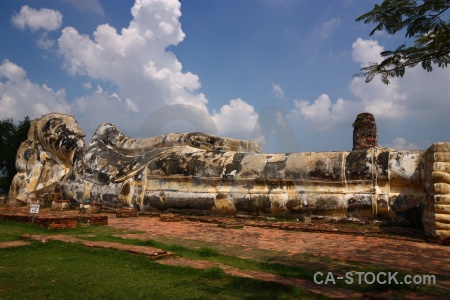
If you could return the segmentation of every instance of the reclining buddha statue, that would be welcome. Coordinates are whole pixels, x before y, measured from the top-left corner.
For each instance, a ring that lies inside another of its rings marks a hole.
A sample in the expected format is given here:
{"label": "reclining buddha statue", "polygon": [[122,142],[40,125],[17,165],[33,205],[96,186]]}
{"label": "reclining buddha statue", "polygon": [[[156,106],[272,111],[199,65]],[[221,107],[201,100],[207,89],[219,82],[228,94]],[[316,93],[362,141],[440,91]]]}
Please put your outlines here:
{"label": "reclining buddha statue", "polygon": [[325,216],[354,219],[405,218],[413,222],[422,222],[428,235],[443,241],[450,237],[450,143],[442,142],[433,144],[427,151],[398,151],[372,145],[367,148],[359,146],[350,151],[333,152],[261,153],[259,144],[253,142],[226,138],[200,133],[173,133],[150,138],[134,139],[126,136],[110,123],[102,123],[86,146],[83,140],[84,134],[73,115],[50,113],[32,121],[27,140],[22,143],[16,158],[17,173],[10,188],[9,197],[25,202],[37,199],[48,201],[64,199],[81,204],[86,198],[110,207],[130,206],[142,211],[171,212],[196,212],[235,215],[239,214],[292,217],[300,218],[306,215]]}

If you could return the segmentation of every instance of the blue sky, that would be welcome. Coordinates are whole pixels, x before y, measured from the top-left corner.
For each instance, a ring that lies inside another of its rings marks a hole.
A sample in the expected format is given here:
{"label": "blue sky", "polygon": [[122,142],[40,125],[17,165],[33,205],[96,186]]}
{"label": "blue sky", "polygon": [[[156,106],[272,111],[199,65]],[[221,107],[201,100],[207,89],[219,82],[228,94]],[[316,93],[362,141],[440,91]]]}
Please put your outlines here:
{"label": "blue sky", "polygon": [[374,26],[354,22],[357,17],[370,10],[378,1],[338,0],[199,0],[157,0],[126,1],[122,0],[3,0],[0,5],[0,37],[3,41],[0,50],[0,117],[20,120],[26,115],[35,118],[52,111],[73,114],[86,134],[85,142],[90,139],[101,122],[111,122],[126,134],[133,137],[151,136],[169,132],[200,131],[241,139],[254,139],[265,144],[265,152],[321,151],[348,150],[352,147],[352,124],[358,113],[367,111],[374,114],[377,122],[380,146],[400,149],[425,149],[435,141],[450,141],[450,69],[438,69],[429,74],[418,68],[408,69],[405,78],[392,80],[387,87],[377,78],[367,85],[364,80],[352,77],[363,65],[380,60],[379,51],[394,49],[403,42],[412,43],[401,36],[390,36],[385,33],[368,36]]}

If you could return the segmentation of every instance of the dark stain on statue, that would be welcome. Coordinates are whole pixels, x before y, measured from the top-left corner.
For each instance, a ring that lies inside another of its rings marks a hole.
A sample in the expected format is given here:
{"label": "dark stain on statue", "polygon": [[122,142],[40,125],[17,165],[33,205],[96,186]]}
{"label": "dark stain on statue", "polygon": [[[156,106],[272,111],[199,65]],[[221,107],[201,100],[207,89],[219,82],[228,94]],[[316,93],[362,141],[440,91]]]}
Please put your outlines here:
{"label": "dark stain on statue", "polygon": [[109,184],[111,181],[108,175],[108,174],[101,172],[97,172],[97,179],[99,183],[105,184]]}
{"label": "dark stain on statue", "polygon": [[128,182],[124,184],[121,191],[121,194],[125,196],[129,195],[130,191],[130,183]]}
{"label": "dark stain on statue", "polygon": [[[422,223],[421,225],[420,221],[422,218],[422,214],[423,208],[419,206],[416,207],[413,207],[403,211],[397,212],[397,219],[399,219],[405,223],[407,223],[403,225],[413,225],[416,227],[422,227]],[[399,218],[400,215],[403,219]]]}
{"label": "dark stain on statue", "polygon": [[152,161],[150,165],[150,169],[154,170],[161,170],[163,173],[163,175],[170,175],[175,174],[179,175],[185,173],[182,171],[184,171],[181,167],[185,162],[183,158],[172,152],[165,156],[163,155],[158,156],[155,160]]}
{"label": "dark stain on statue", "polygon": [[356,211],[359,210],[367,210],[365,209],[371,210],[372,208],[371,197],[369,196],[361,196],[357,197],[353,197],[348,200],[348,204],[347,211],[350,212]]}
{"label": "dark stain on statue", "polygon": [[267,162],[264,167],[264,172],[266,180],[267,179],[282,179],[284,174],[284,172],[286,165],[286,161],[281,161],[283,162]]}
{"label": "dark stain on statue", "polygon": [[[122,181],[121,179],[128,174],[134,170],[139,167],[139,160],[137,160],[130,163],[124,165],[124,167],[122,167],[113,179],[114,182],[118,182]],[[117,160],[119,166],[121,164],[120,160]]]}
{"label": "dark stain on statue", "polygon": [[268,212],[270,212],[271,204],[270,200],[268,196],[264,195],[265,196],[252,196],[249,200],[248,198],[244,199],[236,199],[235,204],[236,211],[247,212],[253,215],[259,215],[264,214]]}
{"label": "dark stain on statue", "polygon": [[[242,167],[241,162],[246,155],[245,153],[236,153],[233,155],[233,159],[231,163],[225,166],[225,174],[227,175],[234,171],[236,171],[234,176],[228,177],[230,178],[234,178],[236,174],[237,174],[241,171]],[[224,176],[224,178],[229,178],[226,176]]]}
{"label": "dark stain on statue", "polygon": [[202,176],[201,171],[203,171],[206,169],[206,165],[205,161],[200,160],[198,157],[192,157],[190,161],[188,161],[185,170],[182,171],[183,175],[187,176],[191,175],[195,175],[198,174]]}
{"label": "dark stain on statue", "polygon": [[55,144],[60,146],[62,154],[63,153],[68,153],[78,147],[78,138],[75,136],[70,134],[70,131],[69,134],[59,134]]}
{"label": "dark stain on statue", "polygon": [[331,215],[335,214],[339,215],[342,211],[342,210],[339,204],[339,200],[336,197],[332,196],[325,196],[317,199],[311,206],[313,214],[322,215]]}
{"label": "dark stain on statue", "polygon": [[79,148],[75,151],[73,160],[76,162],[77,162],[81,161],[85,154],[85,148]]}
{"label": "dark stain on statue", "polygon": [[62,120],[58,118],[51,118],[46,122],[42,128],[43,133],[44,132],[48,132],[50,128],[56,126],[54,125],[58,125],[63,124]]}
{"label": "dark stain on statue", "polygon": [[245,153],[235,153],[233,157],[233,163],[236,163],[237,165],[236,173],[240,173],[242,169],[242,160],[249,154]]}
{"label": "dark stain on statue", "polygon": [[316,180],[329,177],[329,175],[326,170],[326,164],[322,161],[321,160],[316,162],[314,169],[310,172],[311,179]]}
{"label": "dark stain on statue", "polygon": [[35,151],[34,150],[29,148],[30,149],[27,149],[24,153],[24,159],[28,161],[33,155]]}
{"label": "dark stain on statue", "polygon": [[371,158],[367,156],[368,152],[364,150],[356,150],[358,151],[353,151],[349,153],[346,159],[345,164],[345,174],[347,180],[366,180],[372,178],[372,174],[369,167],[372,163]]}
{"label": "dark stain on statue", "polygon": [[120,207],[127,206],[126,204],[119,202],[119,201],[116,194],[105,193],[101,195],[101,199],[103,203],[103,205],[110,207]]}
{"label": "dark stain on statue", "polygon": [[389,178],[389,171],[388,173],[389,167],[389,151],[384,151],[380,153],[379,152],[377,159],[377,166],[379,171],[378,176],[379,176],[378,179],[381,180],[388,180]]}

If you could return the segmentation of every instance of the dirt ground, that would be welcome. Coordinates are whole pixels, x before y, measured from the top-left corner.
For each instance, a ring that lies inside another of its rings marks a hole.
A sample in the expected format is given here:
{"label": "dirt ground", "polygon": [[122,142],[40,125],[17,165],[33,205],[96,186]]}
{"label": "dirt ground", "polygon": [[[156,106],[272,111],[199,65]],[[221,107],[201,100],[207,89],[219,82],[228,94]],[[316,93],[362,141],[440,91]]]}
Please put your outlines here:
{"label": "dirt ground", "polygon": [[[311,268],[324,273],[343,270],[352,271],[355,266],[370,264],[389,270],[409,272],[413,274],[438,275],[436,287],[450,291],[450,246],[427,243],[420,229],[390,226],[386,227],[378,224],[326,222],[319,219],[313,219],[311,225],[298,221],[282,221],[253,218],[238,218],[211,216],[185,216],[173,218],[162,218],[157,214],[142,215],[130,218],[117,218],[114,213],[107,213],[109,226],[120,229],[133,230],[141,232],[136,234],[128,234],[120,237],[138,239],[151,239],[169,244],[180,244],[191,248],[212,247],[218,250],[221,254]],[[198,268],[208,268],[212,266],[219,266],[227,273],[235,276],[250,277],[267,281],[273,281],[297,287],[334,298],[349,299],[394,299],[396,296],[388,292],[375,292],[363,293],[336,287],[332,285],[318,285],[311,281],[280,276],[268,273],[242,270],[221,264],[200,260],[196,261],[178,257],[150,247],[136,246],[105,242],[89,242],[80,238],[75,241],[91,247],[101,247],[125,250],[135,253],[139,253],[162,258],[155,261],[160,263],[174,265],[187,265]],[[424,294],[419,291],[409,291],[401,296],[406,299],[444,299]],[[56,239],[67,241],[75,239],[58,233],[51,237],[33,236],[25,237],[29,239]],[[12,242],[10,246],[22,245],[27,240]],[[57,212],[61,214],[78,214],[73,210],[66,212]],[[39,214],[52,213],[43,209]],[[9,245],[0,243],[0,249]]]}

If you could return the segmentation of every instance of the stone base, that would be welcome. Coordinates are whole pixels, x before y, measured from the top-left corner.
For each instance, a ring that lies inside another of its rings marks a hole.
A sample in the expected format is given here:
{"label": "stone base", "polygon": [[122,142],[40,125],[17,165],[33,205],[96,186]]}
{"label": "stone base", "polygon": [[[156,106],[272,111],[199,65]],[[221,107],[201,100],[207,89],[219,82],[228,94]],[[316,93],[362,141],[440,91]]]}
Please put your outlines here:
{"label": "stone base", "polygon": [[163,214],[165,215],[160,215],[160,221],[165,222],[179,222],[184,220],[184,219],[181,215],[169,214]]}
{"label": "stone base", "polygon": [[16,199],[11,199],[11,198],[6,200],[6,204],[10,207],[14,208],[21,207],[26,205],[27,204],[21,201]]}
{"label": "stone base", "polygon": [[52,202],[51,209],[53,211],[61,211],[70,210],[71,208],[71,201],[69,200],[55,200]]}
{"label": "stone base", "polygon": [[220,228],[233,229],[240,229],[244,228],[244,225],[241,223],[221,223],[216,226]]}
{"label": "stone base", "polygon": [[48,228],[49,229],[58,229],[77,228],[77,216],[65,216],[43,215],[38,215],[34,216],[31,214],[22,212],[20,213],[12,213],[0,214],[0,219],[8,221],[21,222],[33,223],[36,225]]}
{"label": "stone base", "polygon": [[94,215],[96,216],[90,215],[83,215],[78,217],[78,221],[85,224],[94,225],[108,225],[108,216],[106,215]]}
{"label": "stone base", "polygon": [[60,218],[51,218],[47,219],[45,218],[41,218],[34,222],[38,225],[41,225],[46,227],[49,229],[61,229],[76,228],[77,226],[77,221],[76,217],[64,217]]}
{"label": "stone base", "polygon": [[122,208],[118,209],[116,213],[116,217],[121,218],[137,217],[138,215],[137,211],[133,208],[127,207]]}
{"label": "stone base", "polygon": [[91,203],[89,204],[80,204],[80,213],[82,213],[91,214],[100,213],[102,208],[102,204],[95,203]]}

